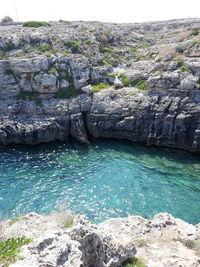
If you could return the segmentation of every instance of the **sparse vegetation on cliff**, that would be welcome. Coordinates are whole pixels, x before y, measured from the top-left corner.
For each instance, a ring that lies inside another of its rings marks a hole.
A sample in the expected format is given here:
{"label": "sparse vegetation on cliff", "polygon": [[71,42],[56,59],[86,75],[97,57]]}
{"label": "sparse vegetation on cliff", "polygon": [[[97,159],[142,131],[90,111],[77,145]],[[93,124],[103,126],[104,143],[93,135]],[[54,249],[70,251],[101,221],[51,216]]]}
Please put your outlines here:
{"label": "sparse vegetation on cliff", "polygon": [[132,81],[132,85],[137,88],[141,90],[147,90],[148,88],[147,82],[144,80],[137,80],[133,82]]}
{"label": "sparse vegetation on cliff", "polygon": [[128,87],[130,85],[130,81],[129,81],[124,73],[120,73],[119,76],[122,81],[123,85],[126,87]]}
{"label": "sparse vegetation on cliff", "polygon": [[44,26],[49,26],[51,25],[47,22],[37,21],[26,21],[28,22],[24,22],[23,25],[25,27],[32,27],[36,28]]}
{"label": "sparse vegetation on cliff", "polygon": [[74,85],[70,85],[69,87],[61,89],[54,94],[54,97],[60,99],[66,99],[77,96],[79,92],[77,92],[79,91],[75,89]]}
{"label": "sparse vegetation on cliff", "polygon": [[16,100],[23,100],[34,101],[37,105],[41,106],[39,105],[42,105],[42,99],[40,97],[38,92],[33,92],[25,91],[21,89],[16,98],[18,99]]}
{"label": "sparse vegetation on cliff", "polygon": [[28,239],[24,237],[19,237],[17,238],[10,238],[5,241],[0,241],[0,264],[1,264],[5,267],[7,267],[12,263],[22,258],[19,255],[21,247],[25,245],[30,243],[32,240],[33,239]]}
{"label": "sparse vegetation on cliff", "polygon": [[134,257],[127,259],[122,265],[121,267],[147,267],[143,261],[143,260],[137,257]]}
{"label": "sparse vegetation on cliff", "polygon": [[109,85],[102,82],[98,84],[92,86],[93,90],[93,92],[98,92],[102,89],[105,89],[111,87]]}
{"label": "sparse vegetation on cliff", "polygon": [[70,40],[66,42],[66,44],[70,49],[71,47],[71,49],[73,53],[77,53],[79,50],[81,46],[81,43],[78,41],[74,40]]}

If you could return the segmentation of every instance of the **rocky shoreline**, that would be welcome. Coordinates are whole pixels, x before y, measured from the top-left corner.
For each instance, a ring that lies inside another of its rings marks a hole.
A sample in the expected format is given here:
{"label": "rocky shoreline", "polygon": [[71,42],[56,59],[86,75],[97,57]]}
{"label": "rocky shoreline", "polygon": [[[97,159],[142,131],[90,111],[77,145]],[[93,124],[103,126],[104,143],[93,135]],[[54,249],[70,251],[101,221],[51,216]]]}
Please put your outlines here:
{"label": "rocky shoreline", "polygon": [[71,213],[67,212],[62,212],[46,216],[31,213],[15,219],[5,221],[0,223],[1,237],[2,240],[24,236],[33,240],[27,245],[23,246],[22,251],[19,255],[23,258],[10,266],[15,267],[38,267],[43,266],[54,267],[58,266],[75,267],[83,266],[86,267],[104,267],[102,266],[113,267],[126,266],[125,262],[129,259],[134,257],[141,260],[145,266],[152,267],[196,267],[200,265],[200,224],[194,226],[172,216],[166,213],[160,213],[154,216],[152,220],[146,219],[140,216],[130,216],[126,218],[117,218],[108,220],[96,225],[86,220],[84,216],[73,216],[73,223],[71,223],[72,217]]}
{"label": "rocky shoreline", "polygon": [[[79,142],[87,144],[95,138],[108,138],[125,139],[150,145],[176,148],[200,154],[200,19],[185,19],[165,22],[158,22],[135,24],[124,24],[93,22],[74,22],[64,21],[43,23],[31,22],[15,24],[0,24],[0,145],[19,144],[34,145],[58,140],[67,142],[71,137]],[[72,221],[68,221],[67,214],[44,216],[32,213],[13,220],[8,220],[0,223],[0,240],[25,236],[33,240],[23,248],[21,255],[23,259],[10,265],[17,267],[53,267],[57,266],[76,267],[113,267],[126,266],[125,262],[129,259],[135,257],[141,258],[148,267],[195,267],[200,266],[200,225],[193,226],[166,213],[157,214],[151,221],[140,216],[111,219],[97,225],[90,223],[81,216],[74,216]]]}
{"label": "rocky shoreline", "polygon": [[57,140],[66,141],[71,137],[82,143],[88,143],[94,138],[110,138],[125,139],[150,145],[178,148],[199,153],[200,149],[200,92],[197,90],[180,90],[174,89],[161,93],[149,91],[144,92],[135,88],[125,88],[117,90],[110,89],[99,92],[92,95],[82,94],[71,100],[44,100],[42,106],[38,106],[32,101],[7,100],[1,103],[0,112],[1,112],[0,137],[0,143],[4,145],[11,144],[28,144],[32,145],[44,142],[48,142]]}

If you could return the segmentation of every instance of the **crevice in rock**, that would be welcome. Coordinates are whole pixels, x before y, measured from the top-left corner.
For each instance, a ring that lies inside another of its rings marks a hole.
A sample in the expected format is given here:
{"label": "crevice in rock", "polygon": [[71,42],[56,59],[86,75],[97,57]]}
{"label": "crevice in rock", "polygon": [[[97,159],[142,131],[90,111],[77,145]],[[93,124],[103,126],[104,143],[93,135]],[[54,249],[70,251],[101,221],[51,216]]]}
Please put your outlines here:
{"label": "crevice in rock", "polygon": [[89,126],[87,116],[88,118],[88,112],[82,111],[81,113],[82,115],[83,123],[85,130],[86,133],[89,141],[93,139],[91,134],[89,130]]}

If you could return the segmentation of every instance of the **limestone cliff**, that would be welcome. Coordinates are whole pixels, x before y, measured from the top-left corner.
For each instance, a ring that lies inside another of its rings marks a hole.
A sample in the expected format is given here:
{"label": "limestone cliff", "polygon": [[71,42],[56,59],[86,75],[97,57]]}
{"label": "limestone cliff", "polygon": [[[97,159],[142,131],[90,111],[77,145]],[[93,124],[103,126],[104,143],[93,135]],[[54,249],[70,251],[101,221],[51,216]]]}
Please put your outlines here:
{"label": "limestone cliff", "polygon": [[200,152],[200,121],[199,117],[200,85],[200,19],[186,19],[163,22],[158,22],[135,24],[118,24],[95,22],[68,22],[64,21],[47,23],[39,27],[32,27],[31,23],[21,24],[0,25],[0,144],[20,143],[25,144],[35,144],[57,140],[65,141],[72,137],[81,142],[87,143],[94,138],[100,137],[126,139],[151,145],[174,147],[196,152]]}

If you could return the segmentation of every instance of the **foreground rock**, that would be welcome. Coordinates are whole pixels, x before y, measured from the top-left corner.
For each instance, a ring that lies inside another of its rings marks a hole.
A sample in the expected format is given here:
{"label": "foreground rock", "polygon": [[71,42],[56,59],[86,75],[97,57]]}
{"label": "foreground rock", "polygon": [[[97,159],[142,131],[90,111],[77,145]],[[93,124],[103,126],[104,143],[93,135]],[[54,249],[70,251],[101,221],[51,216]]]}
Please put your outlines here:
{"label": "foreground rock", "polygon": [[32,266],[36,267],[43,266],[49,266],[53,267],[60,266],[74,267],[82,266],[87,267],[91,266],[100,267],[106,266],[119,267],[127,259],[134,256],[140,258],[145,262],[146,266],[153,267],[168,267],[173,266],[192,267],[196,267],[200,265],[200,225],[194,226],[189,224],[166,213],[157,214],[151,221],[138,216],[130,216],[126,218],[118,218],[108,220],[97,225],[90,223],[81,216],[74,217],[74,225],[70,228],[63,227],[71,214],[60,213],[49,216],[43,216],[31,213],[13,222],[5,221],[0,224],[1,234],[1,238],[4,239],[26,235],[34,240],[28,245],[24,246],[21,255],[25,259],[12,264],[13,267],[25,267]]}

